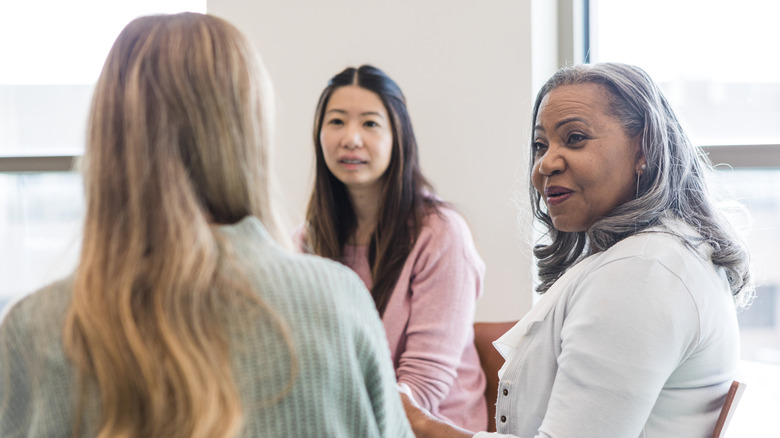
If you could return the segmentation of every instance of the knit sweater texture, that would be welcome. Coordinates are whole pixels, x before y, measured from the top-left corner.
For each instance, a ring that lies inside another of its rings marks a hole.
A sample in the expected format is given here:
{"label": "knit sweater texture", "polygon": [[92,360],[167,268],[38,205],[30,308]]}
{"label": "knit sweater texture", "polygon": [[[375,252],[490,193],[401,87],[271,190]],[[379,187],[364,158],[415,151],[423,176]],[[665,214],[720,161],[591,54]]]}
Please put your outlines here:
{"label": "knit sweater texture", "polygon": [[[219,227],[218,231],[231,248],[233,255],[226,263],[240,270],[253,291],[286,325],[291,335],[289,344],[281,335],[277,324],[262,310],[253,309],[224,316],[231,342],[230,351],[234,377],[244,408],[244,427],[241,437],[412,437],[398,393],[384,332],[373,302],[361,281],[353,272],[337,263],[317,257],[287,253],[274,243],[258,219],[248,216],[238,223]],[[71,300],[73,277],[52,284],[13,304],[0,324],[0,437],[71,437],[77,402],[76,370],[64,353],[62,333],[65,316]],[[88,401],[84,416],[83,436],[95,436],[100,410],[99,394],[93,381],[87,383]],[[291,372],[291,347],[296,353],[299,372],[291,391],[278,403],[268,403],[286,384]]]}

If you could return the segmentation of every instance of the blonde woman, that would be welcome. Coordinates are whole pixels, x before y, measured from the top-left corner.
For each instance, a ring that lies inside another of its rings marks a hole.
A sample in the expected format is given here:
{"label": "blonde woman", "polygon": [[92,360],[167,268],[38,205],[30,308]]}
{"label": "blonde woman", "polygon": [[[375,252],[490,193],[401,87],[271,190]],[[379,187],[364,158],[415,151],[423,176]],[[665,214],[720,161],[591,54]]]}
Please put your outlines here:
{"label": "blonde woman", "polygon": [[229,23],[211,16],[187,13],[137,18],[122,31],[109,54],[94,94],[84,166],[87,206],[80,263],[74,274],[25,298],[12,307],[0,325],[0,436],[199,437],[274,436],[406,436],[411,434],[396,389],[387,343],[374,305],[358,276],[337,263],[287,252],[275,240],[280,234],[273,218],[268,159],[269,88],[262,68],[243,36]]}

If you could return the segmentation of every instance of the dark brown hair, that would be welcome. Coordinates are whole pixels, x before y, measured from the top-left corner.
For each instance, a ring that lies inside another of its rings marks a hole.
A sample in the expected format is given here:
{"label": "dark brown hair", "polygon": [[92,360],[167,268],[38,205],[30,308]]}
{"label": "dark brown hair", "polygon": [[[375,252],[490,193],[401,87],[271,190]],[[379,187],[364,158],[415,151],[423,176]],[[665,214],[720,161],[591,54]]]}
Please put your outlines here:
{"label": "dark brown hair", "polygon": [[356,231],[357,221],[346,187],[330,171],[325,162],[320,141],[320,130],[329,98],[336,89],[344,86],[355,85],[378,94],[389,115],[393,137],[391,160],[385,174],[380,196],[377,223],[369,244],[369,264],[373,281],[372,294],[379,313],[383,314],[404,264],[416,241],[425,215],[438,209],[439,202],[431,194],[433,190],[420,171],[417,144],[408,112],[404,95],[397,84],[378,68],[367,65],[356,68],[350,67],[331,78],[321,95],[316,109],[313,133],[316,162],[316,173],[314,186],[307,210],[307,227],[304,240],[305,251],[336,260],[342,259],[344,246]]}

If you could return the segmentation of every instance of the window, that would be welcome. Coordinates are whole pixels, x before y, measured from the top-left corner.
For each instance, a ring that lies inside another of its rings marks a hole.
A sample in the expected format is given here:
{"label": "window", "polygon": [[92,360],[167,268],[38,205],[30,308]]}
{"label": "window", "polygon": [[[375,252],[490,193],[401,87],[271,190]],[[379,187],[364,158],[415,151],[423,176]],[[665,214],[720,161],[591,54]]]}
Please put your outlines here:
{"label": "window", "polygon": [[666,95],[687,124],[688,132],[694,142],[700,145],[731,145],[780,144],[780,75],[780,57],[774,56],[777,37],[776,19],[780,14],[780,2],[761,0],[745,0],[738,2],[719,0],[657,0],[650,2],[635,0],[597,0],[594,25],[591,37],[591,56],[594,61],[615,61],[638,65],[647,71],[662,87]]}
{"label": "window", "polygon": [[79,233],[83,212],[83,199],[80,175],[73,172],[47,172],[43,173],[0,174],[0,199],[3,209],[0,218],[0,278],[4,279],[0,284],[0,308],[10,299],[35,289],[72,271],[78,253]]}
{"label": "window", "polygon": [[729,431],[733,436],[776,436],[780,428],[780,422],[775,414],[780,406],[780,269],[780,157],[780,58],[774,55],[777,38],[775,22],[780,13],[780,3],[761,0],[726,1],[722,0],[658,0],[650,2],[634,0],[591,0],[590,54],[593,61],[613,61],[634,64],[644,68],[659,84],[684,124],[694,143],[705,148],[714,164],[718,165],[717,182],[721,190],[727,190],[747,208],[752,220],[739,223],[747,229],[753,272],[758,282],[757,298],[751,307],[739,315],[742,346],[741,379],[749,385]]}
{"label": "window", "polygon": [[77,0],[69,1],[8,1],[0,6],[0,58],[3,62],[0,74],[0,225],[0,309],[6,303],[72,271],[78,256],[79,233],[84,209],[81,176],[72,171],[74,158],[83,153],[88,111],[94,84],[100,73],[105,58],[117,35],[128,22],[140,15],[185,11],[206,12],[206,0],[137,0],[130,2],[109,2],[101,0]]}

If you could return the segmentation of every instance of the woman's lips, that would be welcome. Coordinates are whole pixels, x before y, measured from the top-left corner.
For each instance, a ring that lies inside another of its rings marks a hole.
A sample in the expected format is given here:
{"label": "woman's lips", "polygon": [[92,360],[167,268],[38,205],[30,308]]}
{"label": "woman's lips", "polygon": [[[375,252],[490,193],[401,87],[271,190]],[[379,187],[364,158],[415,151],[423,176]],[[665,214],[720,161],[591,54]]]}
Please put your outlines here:
{"label": "woman's lips", "polygon": [[364,165],[368,162],[358,157],[343,157],[338,160],[338,163],[346,169],[352,170],[356,169],[363,165]]}
{"label": "woman's lips", "polygon": [[574,193],[572,190],[564,187],[555,186],[551,186],[544,189],[545,199],[548,206],[558,205],[564,202],[570,198]]}

